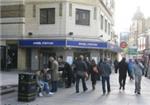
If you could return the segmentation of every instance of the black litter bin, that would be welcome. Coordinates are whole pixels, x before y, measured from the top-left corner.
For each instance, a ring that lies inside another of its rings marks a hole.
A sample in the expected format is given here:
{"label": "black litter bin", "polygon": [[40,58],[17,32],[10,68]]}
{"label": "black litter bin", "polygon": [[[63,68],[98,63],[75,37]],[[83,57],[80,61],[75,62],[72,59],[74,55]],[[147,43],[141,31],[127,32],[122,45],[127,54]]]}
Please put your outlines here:
{"label": "black litter bin", "polygon": [[36,75],[32,73],[21,73],[23,74],[19,74],[19,79],[18,83],[19,81],[18,85],[19,83],[18,90],[18,101],[22,101],[27,102],[35,100],[37,95],[37,86],[36,79]]}

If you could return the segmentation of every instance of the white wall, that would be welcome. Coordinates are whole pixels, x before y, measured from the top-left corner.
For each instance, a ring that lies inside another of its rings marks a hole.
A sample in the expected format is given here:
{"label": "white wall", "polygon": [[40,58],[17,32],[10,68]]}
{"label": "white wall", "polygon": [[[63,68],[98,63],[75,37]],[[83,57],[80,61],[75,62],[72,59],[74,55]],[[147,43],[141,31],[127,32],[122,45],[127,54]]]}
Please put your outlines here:
{"label": "white wall", "polygon": [[[106,40],[110,39],[111,35],[109,35],[100,29],[100,18],[101,12],[103,15],[105,20],[105,17],[111,25],[111,21],[108,17],[108,15],[103,12],[102,11],[99,7],[95,7],[97,8],[97,16],[95,21],[94,18],[94,5],[88,5],[76,3],[72,3],[72,16],[69,16],[69,2],[62,2],[63,4],[63,16],[59,16],[59,2],[53,2],[48,4],[46,3],[36,3],[36,17],[33,17],[33,3],[27,4],[26,7],[26,28],[26,34],[27,36],[28,32],[32,32],[34,37],[39,36],[66,36],[66,34],[69,38],[69,32],[73,32],[73,37],[79,37],[93,38],[97,38],[102,34],[103,34],[103,38],[100,39]],[[55,20],[55,24],[50,24],[42,25],[38,22],[40,22],[40,8],[55,8],[55,16],[56,16]],[[90,10],[90,25],[88,26],[80,25],[76,25],[75,22],[75,18],[76,8],[88,10]],[[105,22],[104,23],[105,25]]]}
{"label": "white wall", "polygon": [[[72,32],[75,34],[72,36],[77,37],[97,37],[99,35],[98,32],[98,26],[96,25],[97,23],[97,21],[93,19],[93,16],[94,6],[91,6],[79,4],[72,4],[72,17],[69,16],[67,20],[68,20],[67,23],[67,33]],[[76,25],[75,20],[75,18],[76,8],[81,9],[90,10],[90,25],[88,26],[80,25]],[[69,10],[69,7],[68,8]],[[68,13],[69,15],[69,12]]]}
{"label": "white wall", "polygon": [[[28,4],[26,7],[26,34],[28,34],[28,32],[32,32],[34,36],[61,36],[65,34],[65,25],[64,20],[65,22],[64,13],[65,13],[64,6],[65,5],[63,2],[63,16],[59,16],[59,3],[48,3],[50,4],[46,3],[47,4],[43,3],[44,4],[40,3],[42,4],[36,4],[36,16],[34,19],[33,14],[33,4]],[[55,8],[55,24],[40,24],[40,8]]]}
{"label": "white wall", "polygon": [[24,21],[25,23],[24,18],[1,18],[1,24],[2,22],[1,27],[1,31],[0,35],[6,35],[11,37],[15,37],[22,36],[23,33],[24,35]]}

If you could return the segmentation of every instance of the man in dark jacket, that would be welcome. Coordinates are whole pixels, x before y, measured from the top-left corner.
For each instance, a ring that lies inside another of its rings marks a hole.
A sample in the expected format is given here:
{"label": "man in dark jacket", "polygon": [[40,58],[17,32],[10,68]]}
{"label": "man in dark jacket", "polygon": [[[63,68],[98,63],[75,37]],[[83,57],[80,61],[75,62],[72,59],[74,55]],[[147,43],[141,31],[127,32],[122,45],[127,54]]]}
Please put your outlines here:
{"label": "man in dark jacket", "polygon": [[122,58],[121,63],[120,61],[118,65],[119,73],[119,80],[120,88],[118,89],[121,89],[121,87],[124,91],[125,88],[126,78],[128,70],[128,64],[126,62],[126,58]]}
{"label": "man in dark jacket", "polygon": [[58,59],[59,65],[64,65],[62,66],[61,66],[62,72],[63,70],[62,76],[65,81],[65,87],[67,88],[71,87],[72,79],[73,74],[72,69],[69,63],[68,63],[64,61],[63,62],[63,58],[61,55]]}
{"label": "man in dark jacket", "polygon": [[87,66],[84,60],[84,58],[81,54],[79,58],[75,63],[75,67],[76,69],[75,68],[76,72],[75,70],[76,74],[76,93],[79,93],[79,82],[81,78],[82,81],[83,91],[87,91],[87,87],[85,81],[85,74],[87,71]]}
{"label": "man in dark jacket", "polygon": [[101,67],[100,67],[102,78],[102,84],[103,94],[107,93],[106,92],[105,85],[105,80],[107,83],[107,91],[109,94],[110,90],[110,80],[111,68],[109,64],[107,63],[107,59],[105,58],[103,63],[101,63]]}
{"label": "man in dark jacket", "polygon": [[117,73],[118,66],[118,62],[117,59],[115,59],[114,64],[115,73]]}

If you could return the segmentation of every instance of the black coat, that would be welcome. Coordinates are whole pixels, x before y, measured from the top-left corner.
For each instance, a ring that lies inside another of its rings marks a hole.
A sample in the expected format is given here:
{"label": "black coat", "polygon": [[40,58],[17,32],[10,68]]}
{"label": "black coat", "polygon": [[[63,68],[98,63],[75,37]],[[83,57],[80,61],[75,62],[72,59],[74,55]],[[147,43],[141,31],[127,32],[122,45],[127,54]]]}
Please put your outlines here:
{"label": "black coat", "polygon": [[[93,65],[91,65],[90,68],[91,80],[92,81],[96,81],[98,78],[99,74],[93,71],[93,68],[96,66],[97,68],[98,69],[98,66],[95,65],[95,66]],[[98,70],[98,71],[99,71],[100,70]]]}
{"label": "black coat", "polygon": [[128,70],[128,64],[126,62],[122,61],[120,62],[119,62],[118,66],[119,72],[119,76],[124,77],[126,77]]}
{"label": "black coat", "polygon": [[72,77],[73,74],[72,69],[69,63],[65,62],[64,63],[63,76],[64,77]]}

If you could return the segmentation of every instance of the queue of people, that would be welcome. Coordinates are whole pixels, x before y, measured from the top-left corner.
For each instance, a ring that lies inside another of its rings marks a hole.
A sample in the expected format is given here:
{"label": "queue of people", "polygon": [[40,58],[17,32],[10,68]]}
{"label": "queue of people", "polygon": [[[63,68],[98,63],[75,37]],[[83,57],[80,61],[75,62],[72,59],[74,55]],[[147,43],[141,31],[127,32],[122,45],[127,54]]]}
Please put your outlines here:
{"label": "queue of people", "polygon": [[[53,95],[58,89],[58,82],[60,78],[59,72],[61,71],[62,72],[61,77],[65,85],[65,88],[69,88],[73,85],[71,84],[75,84],[75,89],[76,93],[79,93],[80,91],[79,87],[80,81],[81,79],[82,83],[83,90],[85,93],[88,89],[87,85],[86,84],[86,80],[88,80],[91,76],[91,79],[92,89],[95,90],[95,87],[98,79],[99,81],[101,77],[102,88],[103,94],[110,93],[111,91],[111,89],[110,76],[112,72],[112,68],[110,62],[107,58],[102,59],[96,65],[96,61],[93,59],[90,61],[87,57],[85,60],[83,55],[80,55],[79,57],[74,60],[72,65],[71,65],[63,60],[63,56],[59,56],[57,60],[53,57],[49,57],[49,61],[48,66],[47,68],[43,68],[40,72],[37,73],[37,82],[39,89],[39,96],[43,96],[43,92],[44,92],[48,95]],[[116,59],[114,62],[114,67],[115,73],[119,73],[119,90],[123,89],[124,91],[125,89],[126,80],[127,74],[128,74],[131,80],[135,79],[135,93],[140,94],[141,92],[141,84],[143,68],[144,68],[142,64],[136,59],[135,58],[135,62],[129,60],[129,63],[127,63],[125,58],[123,58],[119,63]],[[49,84],[51,84],[51,88],[50,86]]]}

